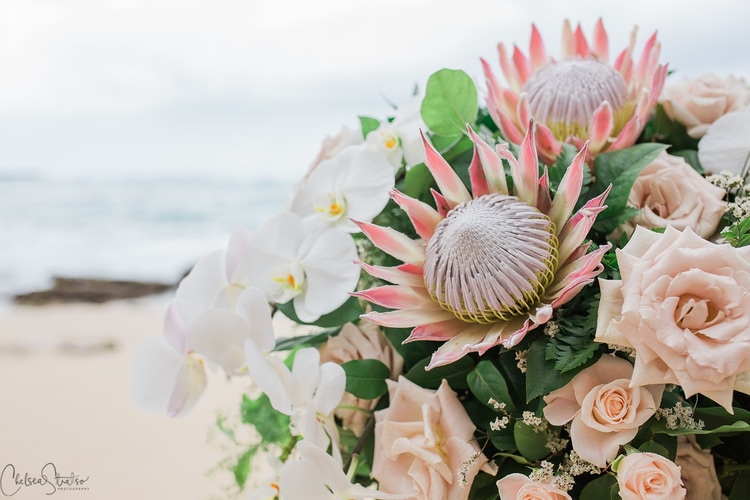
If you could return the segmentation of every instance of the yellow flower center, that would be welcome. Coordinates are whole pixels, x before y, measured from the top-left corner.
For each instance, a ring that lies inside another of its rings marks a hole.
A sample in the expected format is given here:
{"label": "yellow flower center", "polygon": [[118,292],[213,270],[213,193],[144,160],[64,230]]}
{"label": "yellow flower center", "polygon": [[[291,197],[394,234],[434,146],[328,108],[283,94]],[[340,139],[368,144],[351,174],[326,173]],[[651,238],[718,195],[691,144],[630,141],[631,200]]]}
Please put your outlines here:
{"label": "yellow flower center", "polygon": [[543,213],[512,196],[489,194],[456,206],[437,227],[427,246],[424,268],[424,281],[429,294],[443,309],[453,312],[456,317],[466,322],[491,323],[525,314],[539,301],[545,290],[553,280],[557,264],[557,241],[554,223]]}
{"label": "yellow flower center", "polygon": [[527,93],[531,115],[538,121],[548,126],[558,140],[564,141],[570,136],[586,138],[594,112],[605,100],[612,106],[614,117],[614,128],[611,135],[617,135],[632,114],[634,103],[628,101],[628,91],[626,82],[619,72],[609,65],[596,59],[584,59],[578,57],[560,61],[551,61],[535,71],[524,85],[521,91]]}
{"label": "yellow flower center", "polygon": [[343,196],[338,196],[335,194],[329,192],[320,202],[315,204],[314,207],[315,211],[319,213],[325,219],[331,221],[335,221],[341,218],[346,213],[346,202]]}

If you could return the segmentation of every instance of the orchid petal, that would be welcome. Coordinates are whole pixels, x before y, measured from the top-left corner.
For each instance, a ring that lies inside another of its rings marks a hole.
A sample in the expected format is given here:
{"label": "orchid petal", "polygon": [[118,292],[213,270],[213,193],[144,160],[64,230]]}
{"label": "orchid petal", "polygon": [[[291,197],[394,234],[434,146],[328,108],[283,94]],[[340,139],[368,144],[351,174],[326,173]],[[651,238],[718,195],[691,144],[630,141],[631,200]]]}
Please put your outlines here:
{"label": "orchid petal", "polygon": [[244,318],[232,311],[224,309],[213,309],[204,312],[196,321],[191,328],[188,335],[188,347],[197,352],[203,357],[219,365],[230,376],[237,374],[245,366],[244,343],[250,336],[250,326]]}
{"label": "orchid petal", "polygon": [[750,165],[750,111],[728,113],[721,117],[713,123],[698,144],[698,153],[701,164],[709,171],[716,173],[725,170],[737,175],[745,175]]}

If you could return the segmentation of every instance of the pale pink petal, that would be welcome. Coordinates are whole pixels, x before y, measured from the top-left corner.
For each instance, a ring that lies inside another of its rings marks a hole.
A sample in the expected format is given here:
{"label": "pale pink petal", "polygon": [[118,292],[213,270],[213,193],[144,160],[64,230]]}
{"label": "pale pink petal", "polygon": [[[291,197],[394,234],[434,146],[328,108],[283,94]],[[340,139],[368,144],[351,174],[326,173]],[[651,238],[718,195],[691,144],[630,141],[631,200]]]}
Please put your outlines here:
{"label": "pale pink petal", "polygon": [[511,88],[516,92],[519,92],[522,86],[522,81],[515,66],[508,57],[504,44],[499,43],[497,47],[500,64],[506,80]]}
{"label": "pale pink petal", "polygon": [[579,23],[578,23],[574,36],[575,54],[580,57],[584,58],[588,57],[589,53],[589,49],[587,41]]}
{"label": "pale pink petal", "polygon": [[534,134],[534,125],[532,119],[529,123],[526,135],[520,146],[518,161],[511,164],[511,175],[514,181],[514,192],[518,198],[531,206],[536,206],[536,202],[538,186],[539,172],[538,159]]}
{"label": "pale pink petal", "polygon": [[396,309],[413,309],[425,307],[432,304],[433,301],[423,288],[419,289],[402,286],[383,286],[351,293],[353,295],[364,299],[387,308]]}
{"label": "pale pink petal", "polygon": [[569,258],[583,241],[596,220],[596,216],[607,207],[604,202],[612,186],[609,186],[602,194],[590,200],[577,212],[568,221],[563,228],[558,237],[560,244],[558,251],[558,260],[562,265],[566,264]]}
{"label": "pale pink petal", "polygon": [[424,287],[424,282],[421,268],[407,264],[396,267],[375,266],[360,261],[356,261],[367,273],[374,277],[379,278],[394,284],[416,287]]}
{"label": "pale pink petal", "polygon": [[474,143],[475,152],[479,157],[489,191],[495,193],[508,195],[508,191],[505,170],[500,157],[496,154],[495,150],[475,133],[471,127],[468,127],[469,136]]}
{"label": "pale pink petal", "polygon": [[439,153],[435,149],[423,134],[422,135],[426,156],[425,163],[433,176],[442,194],[453,206],[471,199],[471,195],[455,171]]}
{"label": "pale pink petal", "polygon": [[403,310],[398,310],[387,312],[370,312],[361,316],[361,318],[366,319],[382,326],[398,328],[411,327],[425,323],[434,323],[456,318],[453,314],[442,309],[435,303],[433,307],[417,309]]}
{"label": "pale pink petal", "polygon": [[543,213],[548,213],[552,205],[552,201],[550,193],[549,178],[548,168],[545,165],[543,174],[539,181],[537,200],[537,209]]}
{"label": "pale pink petal", "polygon": [[574,418],[571,427],[571,439],[573,448],[581,458],[598,466],[604,468],[612,460],[617,456],[620,445],[625,444],[634,438],[638,431],[637,427],[631,429],[618,432],[599,432],[584,424],[580,418]]}
{"label": "pale pink petal", "polygon": [[443,219],[435,209],[425,203],[405,195],[397,190],[391,190],[391,198],[406,212],[410,219],[417,234],[423,239],[428,240],[432,237],[435,228]]}
{"label": "pale pink petal", "polygon": [[516,113],[516,117],[520,123],[529,123],[533,118],[532,116],[528,99],[528,94],[525,92],[521,92],[519,95]]}
{"label": "pale pink petal", "polygon": [[514,65],[518,74],[519,82],[522,85],[528,80],[531,75],[531,69],[529,65],[529,62],[524,54],[519,50],[517,46],[514,46],[513,57],[512,55]]}
{"label": "pale pink petal", "polygon": [[[490,193],[490,189],[482,165],[477,145],[475,140],[475,145],[473,151],[472,160],[469,167],[470,182],[472,187],[472,195],[475,199]],[[473,132],[469,126],[470,137]]]}
{"label": "pale pink petal", "polygon": [[453,207],[448,200],[437,191],[431,188],[430,190],[434,200],[435,200],[437,210],[439,214],[444,218],[447,214]]}
{"label": "pale pink petal", "polygon": [[378,226],[373,224],[355,221],[366,236],[372,241],[374,245],[390,255],[404,262],[414,264],[420,265],[424,262],[425,252],[423,243],[419,241],[415,241],[403,234],[389,227]]}
{"label": "pale pink petal", "polygon": [[549,165],[553,164],[555,160],[562,152],[562,143],[556,139],[554,135],[548,127],[541,123],[537,123],[535,135],[538,153],[543,162]]}
{"label": "pale pink petal", "polygon": [[562,59],[566,59],[572,57],[576,55],[575,49],[576,49],[574,36],[569,20],[565,19],[563,24],[562,47]]}
{"label": "pale pink petal", "polygon": [[625,125],[618,136],[609,147],[607,151],[613,151],[625,148],[633,145],[641,129],[641,123],[637,115],[634,114],[631,118]]}
{"label": "pale pink petal", "polygon": [[578,153],[566,171],[559,185],[550,209],[547,215],[554,224],[558,235],[562,232],[564,225],[570,217],[574,209],[580,195],[582,186],[584,168],[586,168],[585,160],[587,153],[587,143]]}
{"label": "pale pink petal", "polygon": [[504,113],[498,110],[495,121],[505,139],[515,144],[519,144],[523,141],[524,135],[508,116]]}
{"label": "pale pink petal", "polygon": [[419,325],[414,328],[404,343],[421,340],[426,340],[441,341],[450,339],[458,332],[465,327],[465,322],[454,318],[438,322]]}
{"label": "pale pink petal", "polygon": [[530,53],[530,59],[532,70],[536,70],[549,61],[549,59],[541,36],[538,30],[534,24],[532,24],[532,30],[529,53]]}
{"label": "pale pink petal", "polygon": [[609,140],[612,131],[614,127],[614,118],[612,108],[608,102],[604,101],[597,109],[593,115],[589,131],[590,148],[593,153],[597,153],[605,149]]}
{"label": "pale pink petal", "polygon": [[599,18],[595,26],[593,41],[593,46],[591,53],[600,60],[606,63],[609,63],[609,54],[608,37],[601,18]]}
{"label": "pale pink petal", "polygon": [[[545,294],[545,300],[551,300],[552,307],[556,308],[566,303],[578,294],[582,288],[592,282],[602,271],[601,259],[606,252],[612,247],[608,244],[573,262],[563,269],[558,271],[559,275],[566,276],[563,280],[550,289]],[[569,275],[565,273],[565,268],[578,268],[574,271],[570,269]]]}

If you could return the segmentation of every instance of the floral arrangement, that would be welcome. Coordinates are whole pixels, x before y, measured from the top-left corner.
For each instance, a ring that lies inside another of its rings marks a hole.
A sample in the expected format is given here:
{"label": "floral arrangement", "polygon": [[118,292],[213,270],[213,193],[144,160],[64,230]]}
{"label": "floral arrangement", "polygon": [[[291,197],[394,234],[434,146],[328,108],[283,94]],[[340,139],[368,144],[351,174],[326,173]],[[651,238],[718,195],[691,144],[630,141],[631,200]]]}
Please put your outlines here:
{"label": "floral arrangement", "polygon": [[[461,499],[744,498],[750,490],[750,244],[750,188],[745,183],[750,157],[750,88],[744,80],[707,75],[691,80],[668,75],[655,33],[637,53],[635,30],[627,46],[611,60],[607,33],[599,20],[590,39],[566,21],[560,58],[550,56],[534,26],[528,53],[498,45],[502,81],[492,63],[483,60],[484,85],[480,90],[465,72],[443,69],[431,76],[424,90],[384,119],[360,116],[360,128],[330,138],[292,195],[288,208],[255,231],[236,230],[226,248],[204,257],[182,281],[167,312],[163,335],[151,337],[138,348],[133,369],[133,397],[143,409],[178,416],[188,413],[206,388],[206,365],[249,381],[240,409],[242,422],[258,431],[233,465],[237,485],[250,499]],[[297,336],[278,338],[272,316],[283,315],[303,327]]]}

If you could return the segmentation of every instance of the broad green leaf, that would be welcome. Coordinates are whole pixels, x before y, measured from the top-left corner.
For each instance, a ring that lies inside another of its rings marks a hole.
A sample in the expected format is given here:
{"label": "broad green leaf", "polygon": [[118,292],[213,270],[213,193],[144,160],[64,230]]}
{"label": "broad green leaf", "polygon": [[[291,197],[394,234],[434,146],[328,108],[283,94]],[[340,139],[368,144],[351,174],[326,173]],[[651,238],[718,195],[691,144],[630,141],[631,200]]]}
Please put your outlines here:
{"label": "broad green leaf", "polygon": [[619,489],[616,478],[610,474],[605,474],[600,477],[588,483],[581,492],[580,499],[583,500],[612,500],[619,499]]}
{"label": "broad green leaf", "polygon": [[443,69],[430,76],[427,83],[424,97],[421,108],[421,114],[425,123],[434,134],[445,136],[458,136],[465,132],[467,123],[473,124],[477,118],[478,108],[478,99],[477,92],[474,82],[465,72],[458,70]]}
{"label": "broad green leaf", "polygon": [[430,192],[430,188],[437,188],[436,184],[426,165],[422,164],[418,164],[409,169],[405,175],[403,190],[405,194],[411,197],[433,205],[432,196]]}
{"label": "broad green leaf", "polygon": [[638,448],[639,451],[644,452],[648,452],[655,453],[662,456],[666,458],[670,458],[669,450],[665,447],[659,444],[652,440],[647,441]]}
{"label": "broad green leaf", "polygon": [[366,138],[369,133],[376,130],[380,127],[380,121],[372,117],[360,116],[359,119],[361,127],[362,133],[363,138]]}
{"label": "broad green leaf", "polygon": [[607,208],[598,215],[594,229],[603,234],[607,234],[613,231],[622,221],[621,213],[626,209],[627,200],[633,185],[640,172],[654,160],[662,151],[666,149],[666,145],[653,143],[644,143],[625,149],[599,155],[595,160],[594,169],[596,180],[592,187],[584,198],[589,199],[602,193],[612,184],[611,190],[606,200]]}
{"label": "broad green leaf", "polygon": [[387,392],[387,383],[384,381],[390,377],[390,371],[386,365],[379,360],[369,359],[352,360],[341,365],[346,374],[346,391],[359,398],[369,400],[378,398]]}
{"label": "broad green leaf", "polygon": [[323,315],[314,322],[306,323],[302,321],[297,317],[293,304],[293,300],[283,304],[277,304],[277,308],[286,316],[297,323],[319,326],[325,328],[337,327],[349,322],[357,321],[359,316],[365,312],[361,307],[359,301],[356,297],[350,297],[342,306],[330,313]]}
{"label": "broad green leaf", "polygon": [[250,399],[247,395],[243,395],[242,401],[240,409],[241,419],[243,423],[253,425],[260,436],[263,444],[279,443],[278,444],[287,442],[291,437],[289,429],[289,417],[279,412],[273,408],[267,395],[261,394],[257,399]]}
{"label": "broad green leaf", "polygon": [[257,448],[252,448],[243,454],[238,460],[232,470],[235,478],[235,480],[240,489],[243,489],[247,480],[250,470],[251,461],[257,450]]}
{"label": "broad green leaf", "polygon": [[[404,370],[408,372],[413,367],[423,361],[438,349],[440,345],[440,342],[422,341],[403,343],[407,339],[412,329],[410,328],[383,328],[384,333],[394,348],[404,359]],[[421,366],[426,366],[426,363]]]}
{"label": "broad green leaf", "polygon": [[700,162],[698,155],[698,151],[694,149],[685,149],[681,150],[675,151],[670,151],[670,154],[684,158],[686,162],[692,166],[698,173],[703,174],[706,173]]}
{"label": "broad green leaf", "polygon": [[467,376],[474,368],[474,362],[471,357],[466,356],[448,365],[433,368],[429,371],[424,368],[430,363],[431,356],[427,356],[418,362],[406,373],[405,377],[415,383],[423,387],[430,389],[438,389],[444,378],[454,390],[467,388]]}
{"label": "broad green leaf", "polygon": [[545,336],[532,341],[527,358],[527,368],[526,375],[527,379],[526,388],[526,398],[528,402],[539,396],[546,395],[568,383],[575,375],[579,371],[569,371],[562,374],[554,368],[555,362],[544,359],[547,341]]}
{"label": "broad green leaf", "polygon": [[504,377],[491,361],[487,360],[483,360],[478,363],[475,369],[468,374],[467,379],[469,388],[474,396],[482,403],[492,409],[495,409],[489,402],[491,397],[498,402],[506,404],[505,409],[506,413],[517,413],[518,411],[514,404],[509,392],[508,386]]}
{"label": "broad green leaf", "polygon": [[750,493],[750,471],[743,471],[738,474],[728,498],[728,500],[747,500],[748,496],[748,493]]}
{"label": "broad green leaf", "polygon": [[332,336],[336,334],[340,331],[340,328],[333,328],[316,334],[296,336],[297,337],[285,337],[277,339],[274,351],[288,351],[298,347],[316,347],[324,343]]}
{"label": "broad green leaf", "polygon": [[533,427],[528,425],[520,421],[514,425],[514,434],[515,442],[519,452],[530,461],[534,462],[540,460],[550,454],[550,449],[546,447],[547,441],[547,433],[535,431]]}

